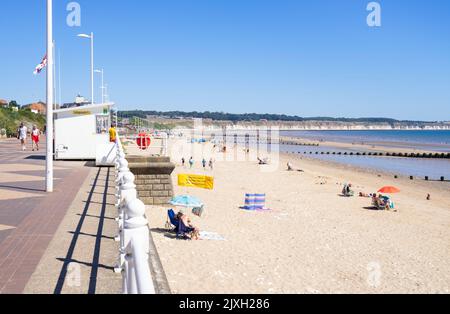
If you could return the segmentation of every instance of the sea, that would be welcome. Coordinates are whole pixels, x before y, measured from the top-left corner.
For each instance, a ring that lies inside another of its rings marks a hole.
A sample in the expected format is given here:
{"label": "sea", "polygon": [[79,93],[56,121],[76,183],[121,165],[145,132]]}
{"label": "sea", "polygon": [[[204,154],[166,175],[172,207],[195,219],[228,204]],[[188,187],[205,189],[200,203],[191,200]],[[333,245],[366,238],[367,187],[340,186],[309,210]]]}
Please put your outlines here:
{"label": "sea", "polygon": [[[363,131],[282,131],[280,135],[286,137],[293,137],[321,142],[334,142],[352,144],[362,144],[394,148],[414,150],[422,150],[445,153],[450,153],[450,130],[365,130]],[[432,180],[439,180],[443,177],[450,181],[450,159],[431,159],[363,156],[337,155],[323,155],[319,152],[361,152],[361,149],[345,149],[321,145],[318,147],[312,147],[288,145],[281,145],[280,151],[290,153],[301,153],[308,152],[308,157],[334,162],[341,164],[363,168],[382,171],[404,176],[411,176],[424,178],[426,175]],[[314,153],[318,151],[318,156]]]}

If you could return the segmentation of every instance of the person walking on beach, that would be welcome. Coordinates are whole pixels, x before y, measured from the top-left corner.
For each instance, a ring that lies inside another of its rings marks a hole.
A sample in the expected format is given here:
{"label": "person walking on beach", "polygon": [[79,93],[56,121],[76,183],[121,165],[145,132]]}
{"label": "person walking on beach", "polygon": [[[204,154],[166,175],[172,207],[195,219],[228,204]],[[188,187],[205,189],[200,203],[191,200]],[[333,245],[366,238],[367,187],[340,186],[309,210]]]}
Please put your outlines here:
{"label": "person walking on beach", "polygon": [[206,170],[207,162],[205,158],[203,158],[202,163],[203,169]]}
{"label": "person walking on beach", "polygon": [[25,123],[21,123],[21,124],[18,130],[18,137],[21,142],[22,147],[22,151],[26,151],[26,142],[28,133],[28,129],[27,128],[24,124]]}
{"label": "person walking on beach", "polygon": [[183,157],[181,161],[182,161],[182,167],[185,168],[185,158]]}
{"label": "person walking on beach", "polygon": [[194,165],[194,161],[192,156],[189,161],[190,167],[192,169]]}
{"label": "person walking on beach", "polygon": [[212,158],[211,158],[209,162],[209,166],[211,171],[215,170],[214,169],[214,162]]}
{"label": "person walking on beach", "polygon": [[40,131],[36,126],[37,125],[34,125],[32,131],[32,151],[35,151],[35,147],[36,147],[36,151],[39,151],[39,145],[41,132]]}

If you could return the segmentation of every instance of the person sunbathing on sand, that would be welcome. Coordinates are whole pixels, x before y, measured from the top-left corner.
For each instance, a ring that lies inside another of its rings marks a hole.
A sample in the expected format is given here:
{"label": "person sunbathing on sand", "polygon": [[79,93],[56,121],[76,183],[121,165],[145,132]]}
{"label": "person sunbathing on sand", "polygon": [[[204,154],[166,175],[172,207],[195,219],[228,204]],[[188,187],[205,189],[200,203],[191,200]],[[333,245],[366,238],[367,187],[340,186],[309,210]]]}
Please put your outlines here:
{"label": "person sunbathing on sand", "polygon": [[287,169],[288,167],[287,171],[292,171],[303,172],[303,170],[294,168],[290,162],[287,163]]}
{"label": "person sunbathing on sand", "polygon": [[354,196],[354,191],[350,188],[352,188],[352,184],[346,184],[343,189],[342,191],[342,195],[347,196],[345,197],[350,197]]}
{"label": "person sunbathing on sand", "polygon": [[375,195],[376,197],[376,194],[369,194],[363,193],[365,192],[360,192],[359,195],[361,197],[369,198],[373,198],[374,196]]}
{"label": "person sunbathing on sand", "polygon": [[200,232],[199,228],[195,227],[192,223],[191,219],[187,215],[180,211],[177,216],[176,218],[179,222],[180,220],[184,226],[184,230],[179,230],[187,234],[189,234],[191,240],[199,240]]}
{"label": "person sunbathing on sand", "polygon": [[372,204],[380,210],[391,210],[391,203],[390,199],[385,199],[381,194],[377,196],[377,195],[378,194],[374,193],[372,199]]}
{"label": "person sunbathing on sand", "polygon": [[268,165],[269,163],[269,162],[268,158],[262,159],[258,157],[257,159],[260,166],[261,165]]}

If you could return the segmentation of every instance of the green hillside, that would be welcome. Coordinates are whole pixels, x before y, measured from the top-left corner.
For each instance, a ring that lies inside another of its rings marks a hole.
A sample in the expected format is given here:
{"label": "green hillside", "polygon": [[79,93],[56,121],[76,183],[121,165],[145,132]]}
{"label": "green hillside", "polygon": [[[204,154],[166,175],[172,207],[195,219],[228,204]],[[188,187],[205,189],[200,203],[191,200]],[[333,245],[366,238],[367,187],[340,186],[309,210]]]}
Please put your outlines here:
{"label": "green hillside", "polygon": [[0,130],[5,129],[8,137],[11,136],[16,136],[16,132],[21,122],[25,123],[29,127],[36,125],[42,130],[45,124],[45,117],[42,115],[33,113],[29,110],[20,110],[16,112],[9,108],[0,108]]}

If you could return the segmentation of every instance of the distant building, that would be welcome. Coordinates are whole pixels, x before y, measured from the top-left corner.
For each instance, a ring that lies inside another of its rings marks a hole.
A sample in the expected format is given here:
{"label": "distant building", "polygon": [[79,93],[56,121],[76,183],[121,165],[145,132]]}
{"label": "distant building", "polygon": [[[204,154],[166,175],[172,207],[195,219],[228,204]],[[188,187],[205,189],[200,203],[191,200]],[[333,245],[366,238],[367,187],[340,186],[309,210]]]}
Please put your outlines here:
{"label": "distant building", "polygon": [[75,103],[78,104],[86,103],[87,102],[86,100],[83,96],[79,95],[78,94],[75,100]]}
{"label": "distant building", "polygon": [[40,114],[46,114],[46,104],[42,102],[36,102],[38,103],[34,103],[24,106],[23,105],[23,109],[28,109],[32,111],[33,113]]}
{"label": "distant building", "polygon": [[86,100],[83,96],[79,95],[77,95],[76,99],[75,97],[75,102],[71,103],[67,103],[62,105],[60,108],[61,109],[66,109],[70,108],[79,107],[91,104],[90,102]]}

